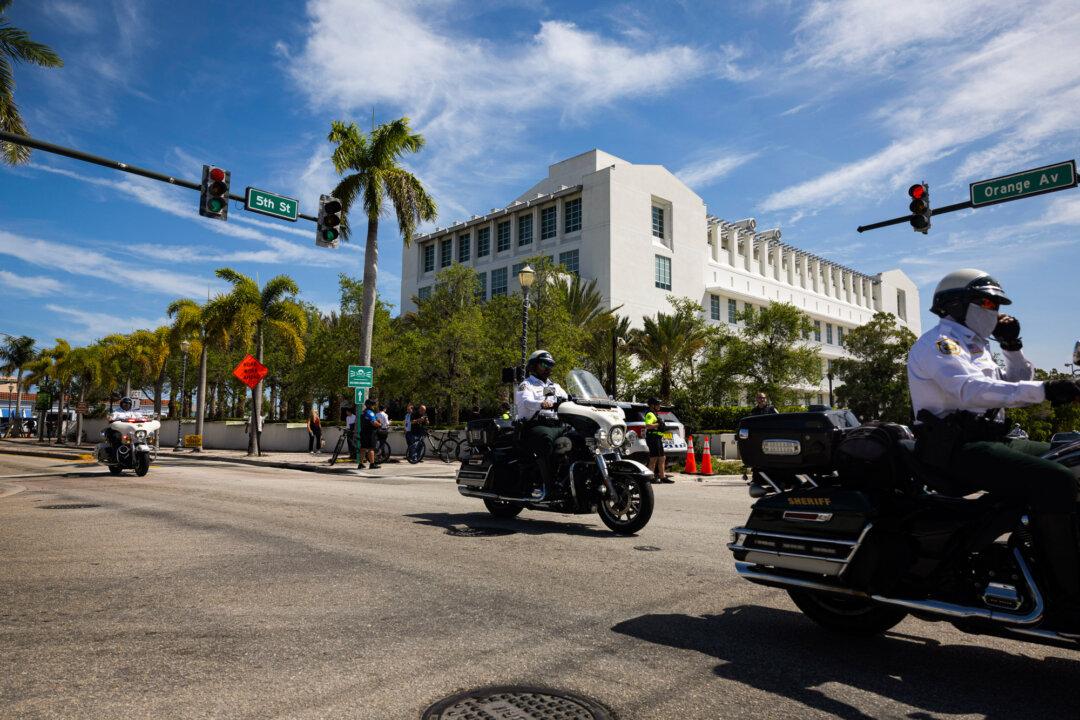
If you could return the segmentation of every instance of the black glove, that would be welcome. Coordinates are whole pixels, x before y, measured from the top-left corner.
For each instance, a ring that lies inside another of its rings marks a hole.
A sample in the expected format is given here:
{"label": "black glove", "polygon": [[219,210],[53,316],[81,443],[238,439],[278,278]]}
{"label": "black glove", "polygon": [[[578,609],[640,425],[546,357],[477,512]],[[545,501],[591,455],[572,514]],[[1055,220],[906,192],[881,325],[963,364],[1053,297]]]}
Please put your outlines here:
{"label": "black glove", "polygon": [[1061,378],[1044,382],[1044,387],[1046,398],[1053,405],[1061,405],[1080,400],[1080,387],[1075,380]]}
{"label": "black glove", "polygon": [[1022,342],[1019,336],[1020,332],[1020,324],[1014,317],[1004,314],[1000,314],[997,324],[992,334],[995,339],[998,340],[1002,349],[1008,351],[1019,351],[1022,347]]}

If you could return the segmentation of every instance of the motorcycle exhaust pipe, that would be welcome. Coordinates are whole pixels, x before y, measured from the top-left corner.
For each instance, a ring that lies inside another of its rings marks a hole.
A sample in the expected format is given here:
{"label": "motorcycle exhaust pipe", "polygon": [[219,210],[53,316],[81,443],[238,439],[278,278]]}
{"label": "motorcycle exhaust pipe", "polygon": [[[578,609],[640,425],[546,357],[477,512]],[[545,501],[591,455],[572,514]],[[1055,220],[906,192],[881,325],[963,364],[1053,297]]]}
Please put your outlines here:
{"label": "motorcycle exhaust pipe", "polygon": [[860,591],[828,583],[761,571],[760,566],[745,562],[735,561],[736,570],[740,576],[749,581],[759,584],[786,589],[788,588],[808,590],[857,597],[868,598],[866,594]]}

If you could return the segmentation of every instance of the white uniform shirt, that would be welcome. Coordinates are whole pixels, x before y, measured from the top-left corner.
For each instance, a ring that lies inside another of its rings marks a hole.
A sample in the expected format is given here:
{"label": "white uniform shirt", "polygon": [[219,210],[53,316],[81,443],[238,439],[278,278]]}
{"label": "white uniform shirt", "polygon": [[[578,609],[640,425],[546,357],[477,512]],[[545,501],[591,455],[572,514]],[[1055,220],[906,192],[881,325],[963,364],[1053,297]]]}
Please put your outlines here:
{"label": "white uniform shirt", "polygon": [[[965,326],[945,317],[938,325],[920,337],[908,354],[908,375],[911,398],[916,417],[921,409],[926,409],[938,417],[944,417],[958,409],[979,414],[994,408],[1021,407],[1045,401],[1044,383],[1033,381],[1034,368],[1021,351],[1004,351],[1005,373],[993,360],[989,342]],[[1004,420],[1002,411],[997,419]]]}
{"label": "white uniform shirt", "polygon": [[376,413],[376,417],[379,421],[381,423],[378,429],[380,431],[386,431],[389,429],[390,421],[388,414],[389,413],[383,412]]}
{"label": "white uniform shirt", "polygon": [[519,386],[515,394],[515,408],[517,420],[531,420],[539,410],[537,417],[550,418],[557,418],[557,412],[552,408],[542,409],[542,403],[550,397],[545,394],[545,387],[555,387],[555,397],[567,399],[568,395],[562,387],[550,380],[546,381],[541,380],[533,375],[529,375]]}

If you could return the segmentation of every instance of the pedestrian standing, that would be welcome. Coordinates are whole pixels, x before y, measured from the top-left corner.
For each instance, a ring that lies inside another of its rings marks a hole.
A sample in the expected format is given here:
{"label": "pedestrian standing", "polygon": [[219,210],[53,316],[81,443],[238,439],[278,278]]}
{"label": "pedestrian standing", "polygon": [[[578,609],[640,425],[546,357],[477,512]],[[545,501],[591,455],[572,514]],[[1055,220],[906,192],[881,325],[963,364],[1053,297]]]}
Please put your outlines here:
{"label": "pedestrian standing", "polygon": [[375,437],[379,422],[375,409],[375,401],[369,398],[365,400],[363,412],[360,419],[360,459],[357,468],[363,468],[366,459],[369,469],[376,469],[380,466],[375,460]]}
{"label": "pedestrian standing", "polygon": [[309,453],[314,455],[321,452],[322,442],[322,433],[321,422],[317,407],[313,405],[310,411],[307,421],[307,429],[309,436]]}
{"label": "pedestrian standing", "polygon": [[666,458],[663,443],[663,438],[665,431],[665,424],[660,414],[660,399],[653,397],[648,400],[648,410],[645,415],[644,420],[646,432],[646,442],[649,453],[649,469],[653,471],[656,477],[655,482],[664,483],[674,483],[666,476]]}
{"label": "pedestrian standing", "polygon": [[349,457],[351,459],[355,459],[357,450],[356,443],[356,428],[357,416],[355,407],[350,406],[347,411],[345,430]]}
{"label": "pedestrian standing", "polygon": [[759,392],[756,397],[755,404],[750,413],[751,416],[771,414],[778,414],[777,410],[769,401],[767,395],[763,392]]}
{"label": "pedestrian standing", "polygon": [[414,409],[413,403],[408,403],[406,407],[406,412],[404,418],[404,426],[406,445],[406,449],[412,445],[412,424]]}

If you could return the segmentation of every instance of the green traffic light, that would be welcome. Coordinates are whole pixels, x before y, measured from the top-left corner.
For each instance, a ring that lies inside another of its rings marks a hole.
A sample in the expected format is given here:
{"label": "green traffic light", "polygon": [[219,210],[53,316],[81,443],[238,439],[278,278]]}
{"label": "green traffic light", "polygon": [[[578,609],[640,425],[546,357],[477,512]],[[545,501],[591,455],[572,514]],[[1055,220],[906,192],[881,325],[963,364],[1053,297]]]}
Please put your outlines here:
{"label": "green traffic light", "polygon": [[215,213],[219,212],[223,209],[224,205],[224,201],[219,198],[211,198],[207,203],[208,210]]}
{"label": "green traffic light", "polygon": [[326,228],[324,231],[323,236],[326,241],[333,241],[338,237],[338,233],[332,229]]}

